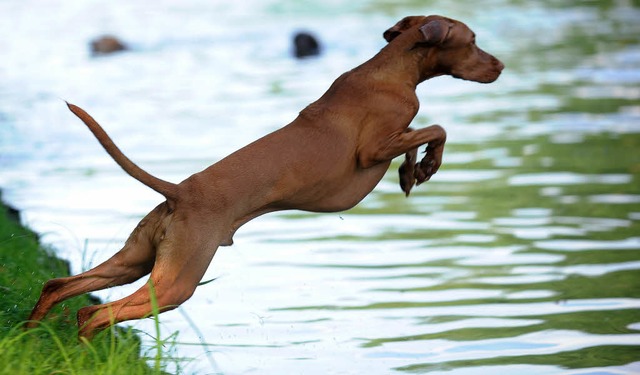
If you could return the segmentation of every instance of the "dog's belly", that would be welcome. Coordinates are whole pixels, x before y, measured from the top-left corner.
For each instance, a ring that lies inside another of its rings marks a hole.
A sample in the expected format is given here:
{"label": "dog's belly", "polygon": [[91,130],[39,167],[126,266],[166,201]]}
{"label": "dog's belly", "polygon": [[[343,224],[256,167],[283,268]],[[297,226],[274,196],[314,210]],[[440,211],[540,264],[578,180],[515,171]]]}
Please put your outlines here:
{"label": "dog's belly", "polygon": [[322,181],[312,188],[309,189],[308,194],[301,195],[297,194],[282,202],[282,209],[296,209],[314,212],[334,212],[343,211],[352,208],[365,198],[375,187],[383,177],[389,167],[390,161],[365,169],[358,169],[346,178],[339,179],[339,183],[334,183],[331,181]]}

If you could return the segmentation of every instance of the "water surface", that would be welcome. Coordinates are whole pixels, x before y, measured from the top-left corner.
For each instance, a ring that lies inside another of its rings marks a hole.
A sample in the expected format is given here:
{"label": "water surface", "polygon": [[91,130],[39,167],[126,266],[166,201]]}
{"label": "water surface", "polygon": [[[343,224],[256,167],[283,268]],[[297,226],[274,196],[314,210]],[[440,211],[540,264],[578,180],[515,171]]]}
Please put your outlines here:
{"label": "water surface", "polygon": [[[23,210],[23,219],[80,272],[114,254],[138,220],[162,198],[121,172],[82,125],[66,110],[63,99],[83,106],[99,120],[128,155],[153,174],[176,182],[295,118],[299,110],[322,94],[338,75],[368,59],[383,46],[382,32],[405,15],[439,13],[465,21],[478,33],[478,44],[503,60],[508,68],[496,84],[484,85],[446,78],[433,79],[417,89],[422,105],[414,127],[438,123],[448,130],[448,144],[441,172],[406,199],[397,185],[396,163],[372,194],[351,211],[332,214],[285,212],[260,217],[237,232],[234,246],[220,249],[203,280],[216,280],[198,288],[194,297],[177,310],[161,315],[163,338],[179,332],[172,354],[189,359],[173,370],[186,373],[357,374],[418,373],[441,374],[631,374],[640,372],[640,22],[640,8],[632,1],[590,1],[571,6],[552,1],[528,2],[497,0],[473,6],[441,1],[331,1],[155,2],[41,2],[9,0],[0,5],[3,54],[0,64],[0,179],[4,199]],[[290,57],[289,36],[297,29],[311,30],[320,37],[325,51],[320,58],[296,61]],[[105,32],[116,33],[132,46],[132,52],[92,59],[87,50],[87,41]],[[96,294],[107,300],[121,298],[139,287],[141,283]],[[149,335],[155,334],[150,321],[131,323]]]}

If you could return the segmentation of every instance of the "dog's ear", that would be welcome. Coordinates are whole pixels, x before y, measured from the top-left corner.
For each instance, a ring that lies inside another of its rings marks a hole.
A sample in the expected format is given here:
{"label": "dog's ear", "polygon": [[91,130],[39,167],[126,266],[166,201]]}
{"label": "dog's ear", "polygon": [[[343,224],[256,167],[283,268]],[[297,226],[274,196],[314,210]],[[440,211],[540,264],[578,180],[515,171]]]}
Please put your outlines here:
{"label": "dog's ear", "polygon": [[388,42],[390,42],[395,38],[401,34],[401,31],[395,29],[395,26],[387,30],[383,33],[383,38]]}
{"label": "dog's ear", "polygon": [[436,19],[438,20],[433,20],[420,27],[419,29],[423,36],[423,41],[421,42],[430,45],[435,45],[443,43],[446,39],[453,24],[441,19]]}
{"label": "dog's ear", "polygon": [[384,39],[388,42],[390,42],[398,36],[403,32],[415,26],[424,20],[425,16],[407,16],[400,20],[395,25],[384,32],[383,35]]}

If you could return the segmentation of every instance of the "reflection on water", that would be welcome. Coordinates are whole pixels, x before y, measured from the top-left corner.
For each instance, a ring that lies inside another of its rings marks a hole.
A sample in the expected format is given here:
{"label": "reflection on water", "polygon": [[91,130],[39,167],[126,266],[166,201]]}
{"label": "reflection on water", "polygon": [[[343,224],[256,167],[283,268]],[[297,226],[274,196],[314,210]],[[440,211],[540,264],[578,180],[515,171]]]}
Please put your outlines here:
{"label": "reflection on water", "polygon": [[[215,281],[202,286],[185,306],[161,316],[164,335],[180,331],[176,355],[193,358],[178,370],[188,373],[295,373],[384,374],[394,372],[442,374],[630,374],[640,372],[640,40],[640,9],[622,1],[593,1],[574,7],[548,1],[527,3],[496,0],[488,6],[461,6],[438,0],[426,8],[416,1],[297,2],[278,0],[231,3],[161,1],[153,8],[134,2],[59,3],[53,11],[30,1],[4,1],[0,13],[12,15],[0,28],[9,37],[0,42],[6,57],[0,61],[0,182],[6,199],[23,209],[25,221],[73,262],[74,273],[113,254],[139,218],[157,204],[159,197],[121,172],[64,107],[60,97],[84,106],[100,120],[130,157],[161,177],[178,181],[246,143],[290,121],[302,107],[319,96],[338,75],[365,60],[382,47],[381,32],[407,14],[440,13],[464,20],[477,32],[479,43],[504,61],[507,68],[498,82],[486,86],[441,77],[425,84],[418,91],[423,105],[414,125],[443,124],[450,138],[441,172],[406,199],[398,188],[395,166],[371,195],[351,211],[338,214],[278,213],[259,218],[238,231],[234,247],[220,249],[204,279]],[[327,49],[321,58],[299,62],[289,58],[288,34],[301,27],[317,31]],[[104,31],[117,32],[134,47],[132,52],[101,59],[89,58],[85,42]],[[132,292],[138,285],[97,294],[111,300]],[[151,324],[143,321],[132,324],[152,334]]]}

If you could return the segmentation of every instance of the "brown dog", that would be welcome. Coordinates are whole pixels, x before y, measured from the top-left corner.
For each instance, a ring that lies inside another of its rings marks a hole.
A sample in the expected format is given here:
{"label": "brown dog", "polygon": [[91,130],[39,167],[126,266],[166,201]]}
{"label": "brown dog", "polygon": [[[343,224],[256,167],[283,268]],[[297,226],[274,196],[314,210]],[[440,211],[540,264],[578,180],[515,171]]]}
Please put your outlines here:
{"label": "brown dog", "polygon": [[[130,296],[114,302],[82,308],[78,313],[79,336],[90,337],[97,330],[118,322],[146,317],[152,310],[150,293],[155,293],[158,306],[163,311],[173,309],[187,300],[194,292],[218,247],[231,245],[235,231],[251,219],[272,211],[294,209],[318,212],[333,212],[349,209],[362,200],[381,180],[393,158],[405,154],[405,160],[400,169],[401,189],[408,195],[413,186],[429,180],[441,164],[446,133],[438,124],[414,131],[408,127],[418,110],[419,103],[414,89],[425,79],[443,75],[485,83],[496,81],[503,68],[503,63],[475,46],[475,34],[463,23],[440,16],[415,16],[405,18],[383,34],[389,44],[370,60],[339,77],[321,98],[304,109],[292,123],[252,143],[178,184],[168,183],[149,174],[130,161],[114,144],[98,123],[80,108],[69,104],[69,109],[86,124],[113,159],[130,175],[165,196],[166,200],[149,213],[138,225],[120,251],[107,261],[80,275],[50,280],[45,284],[41,295],[31,314],[28,326],[34,326],[56,304],[68,298],[88,292],[132,282],[150,273],[149,282]],[[416,164],[417,147],[427,144],[426,155]]]}

